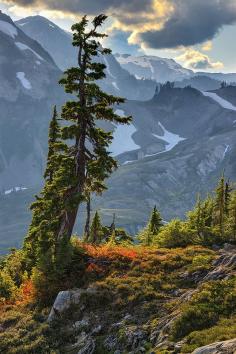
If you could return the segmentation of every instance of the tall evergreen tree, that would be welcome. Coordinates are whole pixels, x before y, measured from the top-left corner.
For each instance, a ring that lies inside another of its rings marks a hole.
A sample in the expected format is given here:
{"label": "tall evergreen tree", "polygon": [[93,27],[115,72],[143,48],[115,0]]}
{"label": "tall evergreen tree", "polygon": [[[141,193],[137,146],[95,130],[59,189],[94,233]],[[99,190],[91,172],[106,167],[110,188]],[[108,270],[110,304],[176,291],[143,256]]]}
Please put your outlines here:
{"label": "tall evergreen tree", "polygon": [[225,178],[223,174],[219,181],[215,191],[215,207],[214,220],[214,224],[219,227],[220,233],[223,237],[224,227],[225,205]]}
{"label": "tall evergreen tree", "polygon": [[61,119],[65,121],[60,130],[57,124],[57,115],[55,110],[49,133],[49,152],[45,177],[45,185],[40,195],[32,205],[33,215],[32,222],[24,243],[24,248],[32,268],[36,263],[45,264],[46,260],[55,267],[61,254],[61,246],[69,242],[73,229],[79,206],[85,200],[90,188],[92,192],[97,191],[101,192],[105,187],[104,181],[117,166],[116,161],[110,156],[109,147],[113,138],[111,133],[97,127],[97,121],[101,120],[116,123],[127,124],[131,121],[131,117],[121,117],[114,113],[112,106],[125,102],[123,98],[113,96],[103,92],[95,82],[105,77],[105,65],[96,61],[96,57],[106,55],[111,53],[110,49],[102,48],[99,40],[107,35],[97,32],[99,28],[107,18],[105,15],[99,15],[91,22],[91,29],[87,30],[89,24],[85,15],[79,23],[72,26],[73,33],[73,46],[78,47],[78,66],[68,69],[59,83],[64,86],[66,93],[73,95],[71,100],[62,107]]}
{"label": "tall evergreen tree", "polygon": [[80,204],[84,198],[84,191],[86,183],[86,173],[97,181],[103,182],[117,165],[115,160],[112,158],[107,150],[112,139],[112,134],[97,127],[96,121],[101,120],[124,124],[130,122],[131,117],[120,117],[113,112],[112,105],[123,103],[124,99],[104,93],[94,81],[105,78],[104,70],[106,66],[94,60],[96,56],[106,55],[111,53],[110,49],[102,48],[100,42],[96,39],[101,39],[107,36],[97,31],[106,19],[106,15],[98,15],[92,22],[92,29],[85,31],[89,23],[85,15],[80,22],[72,26],[73,33],[73,45],[79,48],[78,55],[78,67],[69,69],[64,73],[64,78],[59,82],[65,87],[65,91],[77,97],[77,100],[67,102],[62,109],[62,118],[70,124],[63,128],[63,139],[74,139],[74,144],[70,151],[68,158],[72,159],[74,164],[72,176],[68,182],[68,187],[62,197],[64,202],[64,210],[60,218],[60,223],[57,236],[59,239],[63,237],[70,238],[72,233],[78,210]]}

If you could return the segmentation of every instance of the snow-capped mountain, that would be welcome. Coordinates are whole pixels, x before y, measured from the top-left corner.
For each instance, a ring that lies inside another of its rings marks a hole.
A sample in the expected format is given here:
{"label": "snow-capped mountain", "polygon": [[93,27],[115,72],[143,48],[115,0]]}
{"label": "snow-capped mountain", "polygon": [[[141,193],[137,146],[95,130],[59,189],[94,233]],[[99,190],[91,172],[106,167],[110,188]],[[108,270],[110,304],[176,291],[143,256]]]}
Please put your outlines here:
{"label": "snow-capped mountain", "polygon": [[143,78],[148,79],[152,79],[159,83],[164,83],[168,81],[175,82],[175,87],[182,87],[191,86],[200,90],[211,90],[218,89],[222,81],[226,81],[227,83],[236,82],[236,74],[232,73],[231,74],[219,73],[195,72],[185,68],[172,59],[158,57],[145,55],[141,56],[134,56],[127,54],[116,54],[116,58],[122,67],[139,79]]}
{"label": "snow-capped mountain", "polygon": [[[59,67],[63,70],[69,67],[76,65],[76,57],[77,59],[76,49],[71,45],[72,35],[65,31],[49,20],[41,16],[30,16],[32,17],[27,17],[16,22],[16,25],[28,35],[37,40],[50,54]],[[126,70],[122,68],[113,55],[107,55],[100,59],[107,67],[106,70],[106,80],[102,80],[100,84],[103,89],[112,94],[119,96],[123,96],[129,99],[145,100],[151,98],[155,89],[156,81],[148,80],[139,80],[133,75]]]}
{"label": "snow-capped mountain", "polygon": [[[235,179],[236,171],[236,86],[229,86],[218,89],[220,82],[210,77],[196,76],[170,61],[160,65],[156,59],[156,70],[152,69],[154,60],[148,61],[137,66],[138,70],[142,70],[148,75],[154,71],[158,74],[158,66],[169,67],[168,82],[173,75],[185,79],[176,83],[174,88],[171,83],[160,85],[154,80],[137,78],[125,69],[112,54],[100,59],[106,66],[106,79],[99,82],[104,90],[129,99],[125,104],[116,108],[116,114],[133,114],[133,123],[128,127],[120,126],[114,127],[114,140],[109,150],[119,159],[120,167],[109,180],[109,189],[102,198],[95,201],[94,208],[102,208],[106,217],[116,212],[119,225],[125,226],[131,232],[139,225],[146,221],[146,212],[156,204],[161,208],[164,218],[183,216],[186,210],[191,208],[194,202],[196,193],[201,190],[207,193],[225,168],[226,175]],[[64,46],[70,45],[71,39],[69,35],[51,22],[37,17],[28,18],[33,38],[40,31],[42,22],[42,36],[38,37],[40,44],[25,33],[28,26],[26,19],[19,21],[16,26],[9,17],[0,14],[0,183],[2,210],[9,206],[6,213],[0,214],[0,233],[15,235],[19,239],[24,233],[21,224],[26,226],[30,218],[26,211],[26,205],[40,188],[47,149],[48,124],[53,104],[61,105],[66,99],[62,90],[57,83],[62,74],[55,62],[62,67],[66,67]],[[17,227],[9,220],[6,224],[7,213],[15,213],[19,210]],[[187,87],[195,82],[198,89]],[[51,49],[53,40],[57,49]],[[5,226],[1,230],[1,222]],[[56,41],[57,35],[61,40]],[[47,44],[50,54],[46,49]]]}
{"label": "snow-capped mountain", "polygon": [[69,67],[76,65],[76,50],[71,44],[72,38],[72,34],[65,31],[58,26],[54,23],[44,17],[40,16],[30,16],[15,22],[15,24],[29,36],[34,39],[43,46],[48,53],[54,58],[55,62],[62,71]]}
{"label": "snow-capped mountain", "polygon": [[57,83],[61,73],[51,56],[47,52],[41,45],[27,35],[13,23],[10,17],[0,13],[0,117],[0,189],[5,190],[9,190],[16,186],[28,186],[40,182],[47,148],[47,134],[48,124],[51,114],[52,105],[63,101],[63,93]]}
{"label": "snow-capped mountain", "polygon": [[179,64],[172,59],[162,58],[155,56],[149,56],[145,55],[141,56],[134,56],[127,54],[116,54],[116,58],[123,68],[127,70],[138,78],[148,78],[154,80],[158,82],[163,83],[167,81],[180,81],[184,79],[192,77],[194,75],[193,71],[184,68]]}

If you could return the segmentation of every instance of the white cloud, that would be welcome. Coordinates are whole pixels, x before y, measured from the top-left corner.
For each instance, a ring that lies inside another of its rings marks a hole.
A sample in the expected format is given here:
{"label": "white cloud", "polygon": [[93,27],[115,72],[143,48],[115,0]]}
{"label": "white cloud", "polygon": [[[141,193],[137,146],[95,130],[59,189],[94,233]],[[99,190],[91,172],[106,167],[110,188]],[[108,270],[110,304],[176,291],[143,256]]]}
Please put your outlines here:
{"label": "white cloud", "polygon": [[175,58],[176,60],[181,62],[184,66],[190,68],[190,69],[201,70],[213,69],[215,70],[222,69],[224,66],[222,62],[218,61],[212,61],[212,60],[209,56],[198,51],[192,48],[188,48],[186,51],[179,56]]}

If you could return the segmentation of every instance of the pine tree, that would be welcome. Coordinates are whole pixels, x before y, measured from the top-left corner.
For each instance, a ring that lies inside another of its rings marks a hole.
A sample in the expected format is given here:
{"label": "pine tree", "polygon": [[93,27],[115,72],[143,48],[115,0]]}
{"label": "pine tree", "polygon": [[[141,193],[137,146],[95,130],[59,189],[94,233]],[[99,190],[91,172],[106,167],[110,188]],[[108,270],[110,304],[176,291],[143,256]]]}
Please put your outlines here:
{"label": "pine tree", "polygon": [[223,236],[224,230],[224,226],[225,206],[225,179],[223,174],[219,181],[215,191],[216,196],[215,199],[215,207],[214,224],[219,227],[220,232],[221,236]]}
{"label": "pine tree", "polygon": [[45,187],[32,205],[33,215],[32,222],[24,243],[24,250],[30,262],[30,267],[39,264],[43,265],[48,264],[47,268],[56,268],[61,254],[61,244],[65,248],[71,237],[79,206],[91,192],[101,193],[105,188],[105,180],[117,166],[116,161],[110,156],[109,147],[113,138],[111,132],[107,132],[97,126],[97,122],[101,120],[116,123],[127,124],[131,121],[131,117],[121,117],[115,114],[112,107],[124,102],[123,98],[111,96],[103,92],[95,82],[105,77],[105,65],[96,61],[96,57],[106,55],[111,53],[110,49],[102,48],[99,41],[107,35],[98,32],[98,29],[106,19],[106,15],[99,15],[92,20],[91,29],[87,30],[89,24],[85,15],[79,23],[72,26],[73,33],[73,46],[78,47],[78,66],[68,69],[59,83],[64,86],[66,93],[71,94],[73,98],[63,106],[60,119],[64,121],[60,128],[58,125],[56,109],[50,126],[49,137],[49,149],[47,165],[45,176]]}
{"label": "pine tree", "polygon": [[195,206],[195,207],[192,211],[188,212],[187,217],[188,215],[187,225],[190,231],[191,231],[197,236],[195,242],[199,242],[206,245],[211,243],[215,241],[212,239],[213,214],[214,202],[212,198],[213,197],[208,196],[207,199],[206,199],[202,201],[198,195],[197,202]]}
{"label": "pine tree", "polygon": [[60,136],[60,127],[58,122],[58,118],[57,109],[55,105],[54,108],[53,115],[49,128],[49,133],[48,150],[48,154],[46,168],[44,175],[45,180],[49,180],[51,182],[53,178],[53,173],[55,169],[55,164],[56,160],[55,158],[55,154],[58,148],[57,144],[58,144]]}
{"label": "pine tree", "polygon": [[[131,117],[120,117],[113,112],[112,105],[123,103],[124,99],[104,93],[94,81],[105,78],[105,65],[95,61],[94,58],[99,55],[106,55],[111,53],[110,49],[102,48],[98,39],[103,39],[106,35],[98,32],[97,29],[102,25],[106,18],[106,15],[98,15],[92,22],[92,29],[86,32],[88,21],[85,15],[80,23],[71,26],[74,32],[73,39],[73,45],[79,48],[78,55],[78,66],[67,70],[64,74],[64,78],[59,82],[64,86],[67,93],[77,96],[77,100],[67,102],[62,109],[62,118],[71,125],[63,127],[63,139],[72,139],[74,143],[67,158],[73,160],[72,173],[67,184],[67,188],[62,196],[64,204],[64,209],[60,219],[60,223],[58,231],[57,238],[65,237],[70,240],[76,218],[79,206],[85,197],[84,192],[86,184],[86,175],[92,178],[96,183],[100,187],[104,185],[104,181],[117,165],[107,150],[112,140],[112,136],[111,132],[106,132],[96,126],[96,121],[101,120],[125,124],[130,122]],[[60,178],[64,178],[63,174]]]}
{"label": "pine tree", "polygon": [[154,237],[154,236],[158,235],[159,232],[161,227],[163,226],[163,222],[160,213],[155,206],[151,214],[150,220],[149,221],[146,227],[139,233],[138,238],[141,242],[143,244],[147,246],[149,246],[153,243]]}
{"label": "pine tree", "polygon": [[227,217],[229,213],[229,209],[230,201],[231,197],[232,187],[229,181],[228,180],[225,184],[225,198],[224,205],[225,203],[224,211],[226,215]]}
{"label": "pine tree", "polygon": [[229,211],[227,223],[227,229],[228,239],[232,242],[236,243],[236,192],[235,190],[232,194],[229,205]]}
{"label": "pine tree", "polygon": [[93,219],[90,230],[89,237],[89,242],[94,244],[98,244],[101,243],[102,235],[102,226],[100,217],[97,211],[96,212]]}

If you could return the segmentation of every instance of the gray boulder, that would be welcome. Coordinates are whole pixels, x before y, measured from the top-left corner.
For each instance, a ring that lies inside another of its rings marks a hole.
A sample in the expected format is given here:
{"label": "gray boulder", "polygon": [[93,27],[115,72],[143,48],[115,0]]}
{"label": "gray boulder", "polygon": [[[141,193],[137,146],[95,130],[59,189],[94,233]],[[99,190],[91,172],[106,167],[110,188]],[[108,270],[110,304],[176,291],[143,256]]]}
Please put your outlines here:
{"label": "gray boulder", "polygon": [[235,339],[219,342],[218,342],[201,347],[196,349],[192,354],[235,354],[236,352],[236,337]]}

